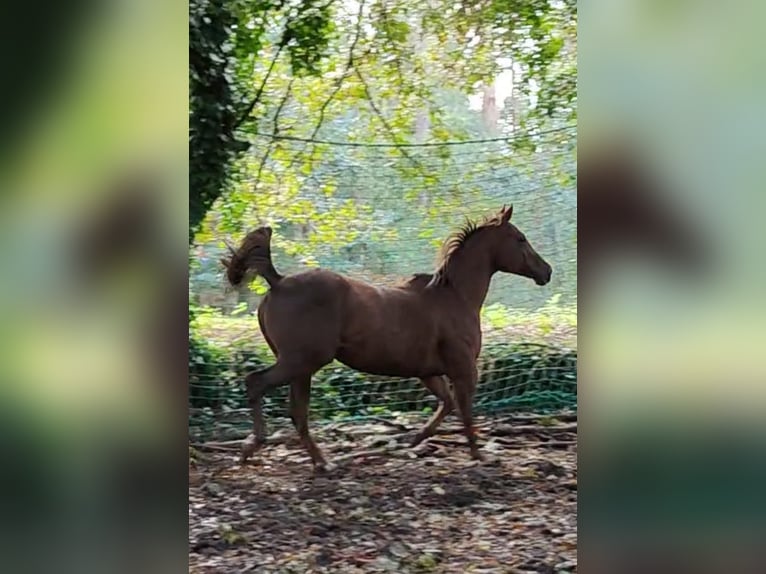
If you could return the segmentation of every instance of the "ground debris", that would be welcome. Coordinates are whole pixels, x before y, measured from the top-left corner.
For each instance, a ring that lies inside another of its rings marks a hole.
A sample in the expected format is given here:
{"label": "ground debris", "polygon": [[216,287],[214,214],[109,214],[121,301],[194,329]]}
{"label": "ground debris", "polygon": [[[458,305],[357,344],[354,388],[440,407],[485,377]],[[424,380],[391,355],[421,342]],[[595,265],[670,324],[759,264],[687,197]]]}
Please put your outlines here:
{"label": "ground debris", "polygon": [[[321,428],[314,432],[328,459],[336,461],[348,453],[370,451],[372,437],[386,435],[385,452],[344,458],[330,475],[314,475],[304,451],[287,440],[275,442],[257,454],[252,465],[239,465],[237,451],[212,449],[189,463],[195,477],[189,488],[189,573],[247,572],[280,573],[465,573],[577,572],[576,504],[577,500],[576,429],[572,424],[547,421],[536,426],[531,418],[520,423],[531,428],[508,438],[506,421],[501,423],[506,444],[493,440],[492,421],[479,422],[483,447],[490,443],[491,462],[477,464],[469,459],[464,437],[445,426],[445,431],[413,452],[405,442],[416,423],[400,419],[394,426],[376,422],[364,433],[364,425],[335,425],[324,435]],[[354,443],[339,445],[338,433],[351,438]],[[440,439],[456,443],[440,445]],[[397,456],[410,451],[414,456]],[[552,436],[557,444],[549,445]]]}

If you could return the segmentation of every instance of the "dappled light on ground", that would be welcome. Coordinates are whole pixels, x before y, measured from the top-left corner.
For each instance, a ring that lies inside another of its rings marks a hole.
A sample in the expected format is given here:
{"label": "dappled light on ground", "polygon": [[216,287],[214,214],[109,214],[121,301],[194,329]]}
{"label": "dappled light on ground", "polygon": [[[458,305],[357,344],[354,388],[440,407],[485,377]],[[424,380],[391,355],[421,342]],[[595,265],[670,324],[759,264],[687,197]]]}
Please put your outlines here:
{"label": "dappled light on ground", "polygon": [[189,507],[190,573],[235,572],[396,572],[512,573],[529,572],[572,572],[576,570],[576,516],[577,486],[575,424],[550,419],[517,417],[506,423],[496,419],[480,421],[481,445],[489,460],[481,464],[469,459],[465,440],[456,427],[445,427],[439,435],[414,450],[404,447],[406,432],[392,424],[328,426],[316,433],[322,448],[339,466],[328,474],[313,474],[308,458],[292,433],[279,433],[277,444],[262,450],[251,465],[239,466],[235,443],[214,443],[192,453]]}

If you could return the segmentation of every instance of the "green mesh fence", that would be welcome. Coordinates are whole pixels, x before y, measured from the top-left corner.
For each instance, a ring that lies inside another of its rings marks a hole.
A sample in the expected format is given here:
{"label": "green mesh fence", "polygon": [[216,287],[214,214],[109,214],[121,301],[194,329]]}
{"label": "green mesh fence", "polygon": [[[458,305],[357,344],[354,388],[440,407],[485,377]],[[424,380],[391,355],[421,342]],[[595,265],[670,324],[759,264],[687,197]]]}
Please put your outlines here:
{"label": "green mesh fence", "polygon": [[[485,345],[480,362],[480,377],[473,411],[478,414],[493,414],[516,411],[545,412],[576,408],[576,351],[543,344],[511,344],[492,342]],[[192,435],[200,438],[238,436],[249,428],[250,422],[243,380],[246,373],[273,363],[270,353],[263,349],[234,346],[218,348],[193,340],[190,356],[190,422]],[[312,390],[311,413],[313,421],[357,420],[371,417],[392,416],[400,413],[428,415],[436,405],[436,398],[416,379],[404,379],[366,375],[334,362],[314,375]],[[284,419],[288,410],[287,386],[268,394],[264,401],[264,412],[270,420]]]}
{"label": "green mesh fence", "polygon": [[[514,203],[514,221],[554,269],[552,282],[543,289],[520,277],[498,276],[493,280],[482,314],[484,344],[479,365],[480,379],[474,406],[476,413],[489,415],[514,411],[542,412],[576,408],[576,135],[574,126],[564,126],[536,138],[535,150],[523,154],[507,137],[443,145],[407,146],[405,155],[393,146],[294,141],[289,138],[255,137],[241,186],[251,191],[258,180],[260,192],[216,207],[214,221],[193,248],[190,283],[191,299],[205,309],[192,328],[190,358],[190,432],[198,438],[240,436],[250,427],[243,380],[247,372],[273,364],[274,358],[262,340],[255,313],[261,296],[256,292],[226,291],[218,259],[225,253],[224,237],[236,242],[244,230],[264,221],[274,226],[273,257],[278,270],[288,274],[304,269],[309,262],[379,285],[389,285],[413,273],[432,271],[438,244],[468,217],[477,218],[507,203]],[[332,363],[313,377],[311,415],[315,422],[390,416],[399,413],[428,415],[437,402],[418,380],[369,376]],[[287,416],[287,387],[276,390],[265,398],[265,412],[270,424]],[[313,217],[304,217],[299,209],[284,209],[285,205],[309,205]]]}

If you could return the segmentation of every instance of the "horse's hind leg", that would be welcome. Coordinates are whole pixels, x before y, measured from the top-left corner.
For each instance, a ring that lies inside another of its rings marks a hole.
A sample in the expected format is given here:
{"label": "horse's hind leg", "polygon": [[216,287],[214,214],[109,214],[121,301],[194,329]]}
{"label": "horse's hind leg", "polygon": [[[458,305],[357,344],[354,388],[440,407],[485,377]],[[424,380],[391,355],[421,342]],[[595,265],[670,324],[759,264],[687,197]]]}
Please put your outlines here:
{"label": "horse's hind leg", "polygon": [[308,417],[310,402],[311,380],[311,374],[291,381],[290,405],[291,417],[297,432],[304,447],[310,455],[315,470],[320,471],[331,469],[321,451],[314,441],[309,432]]}
{"label": "horse's hind leg", "polygon": [[[253,432],[243,441],[241,449],[241,462],[244,463],[258,450],[265,444],[266,438],[266,430],[262,412],[262,398],[259,398],[251,396],[251,386],[248,381],[251,377],[255,378],[274,367],[270,367],[266,369],[249,373],[246,377],[246,386],[253,425]],[[263,320],[263,313],[264,305],[258,306],[258,318],[262,334],[273,354],[278,360],[279,354],[277,349],[269,335]]]}
{"label": "horse's hind leg", "polygon": [[448,383],[443,376],[435,376],[421,379],[422,383],[436,396],[439,402],[436,410],[425,425],[412,440],[411,446],[415,447],[427,438],[433,436],[444,418],[450,414],[454,408],[454,404]]}
{"label": "horse's hind leg", "polygon": [[243,442],[241,459],[243,463],[266,443],[266,429],[262,409],[262,399],[265,392],[272,388],[282,385],[306,375],[310,376],[316,369],[309,369],[303,366],[298,362],[290,362],[278,359],[276,364],[264,370],[249,373],[245,380],[253,424],[253,433]]}
{"label": "horse's hind leg", "polygon": [[272,369],[274,367],[269,367],[265,369],[248,373],[245,378],[245,383],[249,406],[251,411],[252,427],[252,432],[243,442],[241,446],[241,463],[244,463],[257,451],[264,446],[266,431],[262,411],[261,397],[254,396],[251,390],[252,386],[252,382]]}

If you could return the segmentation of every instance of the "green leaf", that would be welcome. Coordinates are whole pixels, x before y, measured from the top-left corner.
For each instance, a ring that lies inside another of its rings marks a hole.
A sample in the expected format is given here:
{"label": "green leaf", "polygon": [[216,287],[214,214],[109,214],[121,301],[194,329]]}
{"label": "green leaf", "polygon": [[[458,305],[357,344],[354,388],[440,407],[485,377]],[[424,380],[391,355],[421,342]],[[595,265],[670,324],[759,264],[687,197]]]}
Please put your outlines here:
{"label": "green leaf", "polygon": [[248,285],[249,289],[258,295],[264,295],[269,289],[268,285],[264,279],[260,276],[256,276]]}

